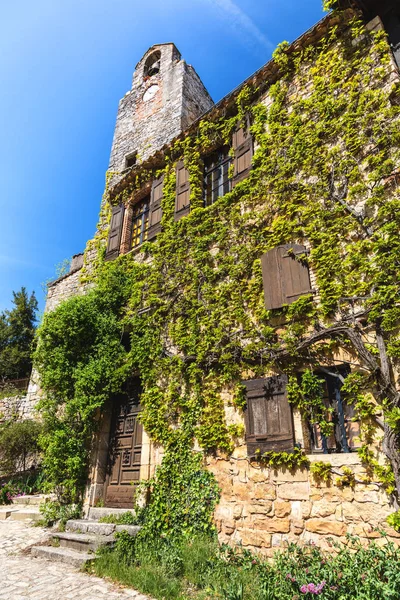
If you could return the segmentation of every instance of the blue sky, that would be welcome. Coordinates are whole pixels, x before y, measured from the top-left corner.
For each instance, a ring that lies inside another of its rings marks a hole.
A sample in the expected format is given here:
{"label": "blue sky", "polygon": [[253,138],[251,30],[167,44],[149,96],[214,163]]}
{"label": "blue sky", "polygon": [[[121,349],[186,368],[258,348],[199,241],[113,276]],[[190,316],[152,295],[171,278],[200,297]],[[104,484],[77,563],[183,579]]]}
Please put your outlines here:
{"label": "blue sky", "polygon": [[118,101],[130,88],[134,67],[146,50],[155,43],[174,42],[187,62],[194,66],[216,102],[267,61],[276,45],[283,40],[292,41],[322,17],[321,0],[166,0],[20,0],[12,2],[4,0],[1,4],[0,63],[1,92],[0,97],[1,232],[0,239],[0,310],[10,307],[12,292],[23,285],[36,292],[42,309],[45,301],[41,283],[55,277],[55,265],[84,249],[86,241],[94,234],[110,151]]}

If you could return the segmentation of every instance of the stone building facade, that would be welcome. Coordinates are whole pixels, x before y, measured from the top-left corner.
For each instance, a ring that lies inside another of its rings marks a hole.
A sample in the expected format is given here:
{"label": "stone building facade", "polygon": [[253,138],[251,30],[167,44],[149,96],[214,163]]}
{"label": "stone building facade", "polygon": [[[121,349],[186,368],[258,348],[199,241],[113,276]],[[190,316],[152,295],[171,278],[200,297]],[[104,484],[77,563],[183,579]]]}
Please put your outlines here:
{"label": "stone building facade", "polygon": [[[338,382],[345,374],[338,369],[326,375],[327,397],[341,405],[336,440],[325,440],[315,428],[311,433],[297,409],[290,410],[287,401],[280,398],[283,379],[271,381],[273,401],[264,416],[272,422],[279,412],[278,434],[272,446],[263,445],[262,436],[257,436],[257,408],[247,415],[245,435],[239,435],[232,455],[207,456],[207,467],[215,476],[221,488],[221,500],[214,515],[221,540],[268,554],[289,541],[314,542],[325,547],[331,544],[329,537],[343,541],[347,532],[365,539],[380,537],[375,528],[384,528],[391,539],[400,541],[400,535],[386,524],[386,518],[395,508],[380,483],[365,479],[366,469],[357,453],[359,427],[350,408],[343,409]],[[162,163],[164,154],[174,141],[196,130],[199,118],[209,111],[219,114],[230,105],[232,94],[215,105],[192,67],[186,64],[173,44],[160,44],[149,49],[138,64],[133,77],[132,88],[120,102],[110,160],[111,180],[109,194],[111,200],[127,189],[139,172],[154,170]],[[92,505],[104,500],[109,506],[128,506],[122,484],[149,479],[162,459],[163,452],[137,424],[135,406],[134,401],[129,409],[117,415],[112,405],[106,408],[100,418],[99,432],[95,440],[86,503]],[[139,262],[147,259],[140,255],[140,246],[146,240],[155,240],[161,226],[163,201],[162,178],[153,175],[123,203],[113,206],[106,252],[106,261],[133,252]],[[313,293],[315,300],[319,298],[315,274],[303,268],[300,261],[290,263],[290,256],[308,253],[308,246],[281,247],[263,259],[263,266],[270,278],[275,265],[289,273],[285,288],[279,279],[264,292],[267,309],[274,309],[306,293]],[[394,2],[388,1],[382,4],[367,0],[355,3],[362,11],[368,35],[378,31],[387,31],[393,51],[385,82],[388,91],[400,81],[399,73],[400,17]],[[285,450],[289,439],[293,447],[304,449],[310,462],[330,462],[334,477],[343,479],[351,472],[351,485],[334,485],[333,481],[320,481],[306,467],[293,470],[263,466],[255,457],[259,448]],[[231,153],[219,159],[218,167],[223,188],[232,156],[234,160],[229,173],[234,185],[245,179],[251,168],[251,159],[257,148],[243,126],[234,134]],[[64,299],[87,290],[82,274],[83,263],[78,255],[72,264],[70,273],[49,286],[46,310],[52,310]],[[132,435],[132,455],[136,455],[136,463],[124,471],[122,454],[117,465],[110,466],[110,441],[116,426]],[[176,164],[176,200],[174,217],[176,222],[189,213],[189,176],[183,162]],[[256,101],[269,108],[273,101],[265,83],[279,78],[277,64],[272,60],[240,87],[233,96],[248,83],[263,89]],[[293,44],[292,48],[305,48],[337,25],[334,15],[329,15]],[[224,396],[227,425],[243,425],[243,415],[233,407],[231,389]],[[206,184],[216,171],[213,163],[205,173],[205,206],[211,205],[221,192]],[[255,408],[266,385],[250,377],[246,391]],[[344,365],[352,364],[355,358],[342,352],[335,356],[335,361]],[[96,257],[86,252],[86,266]]]}

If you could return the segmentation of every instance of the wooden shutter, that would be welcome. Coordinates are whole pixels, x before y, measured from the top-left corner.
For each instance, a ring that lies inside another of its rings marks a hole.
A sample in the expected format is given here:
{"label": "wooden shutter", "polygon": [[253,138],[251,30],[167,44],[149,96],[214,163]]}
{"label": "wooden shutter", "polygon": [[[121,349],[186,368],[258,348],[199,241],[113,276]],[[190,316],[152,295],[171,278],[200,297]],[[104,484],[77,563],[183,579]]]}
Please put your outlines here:
{"label": "wooden shutter", "polygon": [[267,378],[251,380],[242,382],[246,388],[247,402],[247,407],[245,411],[246,437],[247,446],[249,455],[253,455],[260,452],[274,451],[289,451],[294,449],[294,432],[291,408],[287,398],[287,376],[281,375]]}
{"label": "wooden shutter", "polygon": [[303,245],[293,244],[289,244],[277,247],[264,254],[261,258],[265,304],[267,309],[274,309],[279,308],[286,304],[290,304],[303,295],[312,293],[309,274],[308,266],[298,259],[299,255],[306,254],[307,250]]}
{"label": "wooden shutter", "polygon": [[153,239],[161,230],[162,206],[163,190],[164,174],[161,177],[153,181],[151,190],[150,209],[149,223],[148,240]]}
{"label": "wooden shutter", "polygon": [[121,238],[124,216],[124,212],[125,208],[122,203],[121,205],[112,207],[112,213],[111,217],[108,241],[106,253],[105,258],[107,260],[111,260],[118,257],[119,253]]}
{"label": "wooden shutter", "polygon": [[175,221],[179,220],[180,218],[189,214],[190,208],[190,195],[189,172],[185,167],[183,161],[178,161],[176,168],[176,192],[175,215]]}
{"label": "wooden shutter", "polygon": [[251,135],[249,131],[249,125],[239,128],[233,133],[232,144],[234,152],[234,172],[232,182],[232,186],[234,186],[239,182],[248,176],[251,168],[251,161],[253,153],[253,144]]}

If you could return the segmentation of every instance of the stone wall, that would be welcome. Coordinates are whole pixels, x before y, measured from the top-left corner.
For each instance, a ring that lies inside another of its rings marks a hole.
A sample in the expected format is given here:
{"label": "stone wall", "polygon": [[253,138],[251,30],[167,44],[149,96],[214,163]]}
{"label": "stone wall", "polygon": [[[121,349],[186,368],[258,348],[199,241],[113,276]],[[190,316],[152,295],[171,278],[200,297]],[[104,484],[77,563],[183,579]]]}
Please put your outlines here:
{"label": "stone wall", "polygon": [[45,308],[45,313],[54,310],[59,303],[72,296],[83,292],[85,288],[80,282],[80,270],[70,273],[51,283],[48,287],[48,291]]}
{"label": "stone wall", "polygon": [[221,502],[214,513],[220,541],[233,545],[241,544],[245,548],[271,556],[276,549],[290,542],[314,543],[323,548],[330,548],[333,541],[346,542],[346,533],[357,535],[364,541],[382,537],[374,528],[382,528],[393,541],[400,544],[400,533],[396,533],[386,522],[386,517],[393,511],[386,493],[375,483],[360,483],[365,472],[357,454],[311,455],[309,461],[328,461],[339,475],[346,466],[355,474],[357,482],[354,487],[335,485],[335,473],[331,483],[317,482],[307,467],[293,471],[268,468],[246,458],[246,448],[242,446],[236,449],[231,458],[208,458],[208,467],[215,475],[221,489]]}

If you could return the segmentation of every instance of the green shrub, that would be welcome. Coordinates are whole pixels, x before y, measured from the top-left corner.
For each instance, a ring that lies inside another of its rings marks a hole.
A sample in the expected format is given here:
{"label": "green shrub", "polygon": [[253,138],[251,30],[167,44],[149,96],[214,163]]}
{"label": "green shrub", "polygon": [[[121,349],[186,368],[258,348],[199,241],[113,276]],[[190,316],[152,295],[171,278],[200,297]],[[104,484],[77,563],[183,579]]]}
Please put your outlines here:
{"label": "green shrub", "polygon": [[15,420],[11,419],[0,426],[0,463],[3,473],[11,475],[26,470],[28,458],[39,452],[38,442],[39,436],[42,430],[41,424],[36,421],[30,420]]}
{"label": "green shrub", "polygon": [[82,506],[79,504],[63,504],[58,501],[54,501],[47,499],[46,502],[42,503],[39,508],[42,518],[37,524],[48,527],[56,523],[58,523],[60,529],[64,529],[66,522],[71,519],[77,519],[81,517],[82,511]]}
{"label": "green shrub", "polygon": [[12,497],[14,494],[14,490],[13,486],[9,483],[2,483],[0,489],[0,505],[4,505],[5,504],[7,505],[12,503]]}

